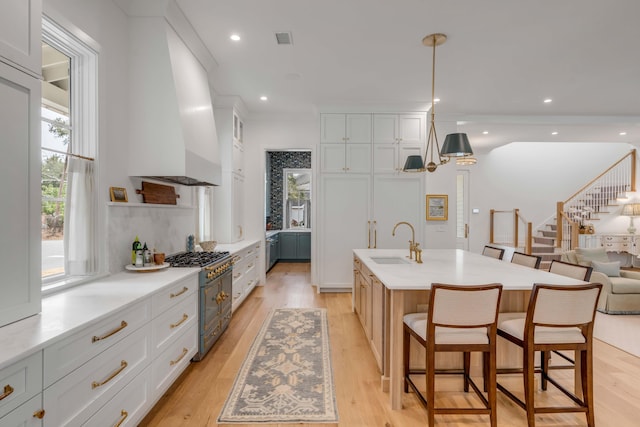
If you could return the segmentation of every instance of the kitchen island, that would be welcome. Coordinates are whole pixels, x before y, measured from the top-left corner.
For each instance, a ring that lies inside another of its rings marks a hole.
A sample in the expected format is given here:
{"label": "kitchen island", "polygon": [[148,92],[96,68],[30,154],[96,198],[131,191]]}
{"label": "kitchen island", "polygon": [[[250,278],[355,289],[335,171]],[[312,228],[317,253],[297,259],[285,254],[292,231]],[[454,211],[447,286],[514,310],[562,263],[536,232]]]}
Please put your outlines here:
{"label": "kitchen island", "polygon": [[[428,292],[432,283],[467,285],[498,283],[503,284],[503,293],[500,308],[501,312],[525,311],[530,292],[534,283],[543,283],[561,285],[576,285],[586,283],[578,280],[461,250],[451,249],[425,249],[422,254],[423,264],[408,259],[408,250],[364,249],[354,249],[354,283],[353,302],[354,310],[359,316],[381,371],[383,390],[388,388],[392,409],[401,409],[403,376],[403,317],[405,313],[427,310]],[[515,362],[513,355],[501,350],[499,342],[498,363],[506,364]]]}

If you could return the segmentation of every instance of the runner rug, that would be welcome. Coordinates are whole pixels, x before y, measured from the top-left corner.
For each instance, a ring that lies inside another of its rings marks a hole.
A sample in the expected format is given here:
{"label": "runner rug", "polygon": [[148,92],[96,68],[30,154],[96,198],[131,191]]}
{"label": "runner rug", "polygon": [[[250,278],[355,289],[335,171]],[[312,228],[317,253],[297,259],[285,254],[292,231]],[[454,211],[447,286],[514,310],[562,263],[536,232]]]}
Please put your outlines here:
{"label": "runner rug", "polygon": [[336,423],[338,418],[332,371],[327,317],[325,309],[297,309],[284,308],[271,311],[254,341],[242,365],[218,419],[218,423],[266,423]]}

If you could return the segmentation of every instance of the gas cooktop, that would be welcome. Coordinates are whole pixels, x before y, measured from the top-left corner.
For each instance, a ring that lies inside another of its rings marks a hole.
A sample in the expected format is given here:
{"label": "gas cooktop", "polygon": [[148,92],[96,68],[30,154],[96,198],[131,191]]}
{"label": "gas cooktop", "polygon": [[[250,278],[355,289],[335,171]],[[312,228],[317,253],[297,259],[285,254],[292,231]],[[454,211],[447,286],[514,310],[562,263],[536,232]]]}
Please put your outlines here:
{"label": "gas cooktop", "polygon": [[224,260],[229,257],[229,252],[223,251],[225,252],[182,252],[166,257],[165,262],[169,263],[173,267],[204,267]]}

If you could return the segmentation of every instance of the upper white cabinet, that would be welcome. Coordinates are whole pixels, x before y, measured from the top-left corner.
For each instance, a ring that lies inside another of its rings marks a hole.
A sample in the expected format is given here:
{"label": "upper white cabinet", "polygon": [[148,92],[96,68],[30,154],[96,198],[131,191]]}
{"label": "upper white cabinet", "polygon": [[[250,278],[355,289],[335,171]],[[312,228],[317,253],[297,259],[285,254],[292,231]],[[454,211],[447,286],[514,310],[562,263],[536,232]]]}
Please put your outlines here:
{"label": "upper white cabinet", "polygon": [[244,131],[244,127],[242,118],[236,109],[231,107],[221,107],[214,110],[220,148],[222,171],[222,185],[213,188],[213,239],[221,243],[229,243],[236,242],[244,238]]}
{"label": "upper white cabinet", "polygon": [[[0,170],[0,178],[4,184],[0,188],[0,200],[6,201],[0,205],[0,233],[5,243],[0,249],[0,267],[3,273],[0,283],[2,294],[0,301],[0,326],[4,325],[40,312],[41,269],[40,222],[41,201],[40,192],[40,138],[39,119],[41,99],[41,85],[38,79],[0,62],[0,126],[3,134],[2,153],[4,166]],[[7,19],[3,10],[1,21]]]}
{"label": "upper white cabinet", "polygon": [[425,140],[426,116],[420,113],[416,114],[373,114],[373,168],[375,173],[396,173],[402,170],[407,157],[411,155],[422,155]]}
{"label": "upper white cabinet", "polygon": [[36,76],[41,75],[41,58],[42,0],[3,0],[2,5],[2,13],[0,13],[0,56],[4,62]]}
{"label": "upper white cabinet", "polygon": [[321,138],[320,155],[321,163],[320,168],[322,173],[369,173],[371,169],[371,143],[372,139],[371,114],[322,114],[321,119]]}

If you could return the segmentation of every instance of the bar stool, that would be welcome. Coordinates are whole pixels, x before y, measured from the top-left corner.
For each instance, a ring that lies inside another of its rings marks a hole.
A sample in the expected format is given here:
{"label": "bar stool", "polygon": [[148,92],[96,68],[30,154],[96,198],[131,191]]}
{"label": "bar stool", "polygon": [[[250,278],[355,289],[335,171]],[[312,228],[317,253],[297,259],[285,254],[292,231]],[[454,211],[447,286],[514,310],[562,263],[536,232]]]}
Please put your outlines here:
{"label": "bar stool", "polygon": [[503,259],[503,257],[505,250],[501,248],[492,247],[492,246],[485,245],[483,249],[482,255],[487,256],[501,260]]}
{"label": "bar stool", "polygon": [[[496,333],[498,310],[503,285],[495,283],[486,285],[471,286],[432,284],[427,313],[413,313],[405,315],[403,340],[405,392],[411,387],[427,410],[428,425],[433,427],[435,414],[489,414],[491,427],[497,427],[496,402]],[[482,402],[484,408],[475,408],[435,407],[435,375],[444,372],[435,370],[435,352],[463,352],[463,370],[457,373],[463,375],[464,391],[468,393],[470,385]],[[426,350],[426,371],[411,371],[409,367],[410,337],[414,337]],[[470,377],[470,352],[483,352],[483,375],[486,397]],[[426,397],[420,392],[410,376],[424,373],[426,376]]]}
{"label": "bar stool", "polygon": [[[521,400],[498,382],[497,388],[527,412],[528,427],[535,427],[535,414],[542,413],[585,412],[588,427],[594,427],[595,422],[593,400],[593,363],[592,348],[593,328],[596,306],[602,285],[596,284],[565,286],[534,284],[526,313],[504,313],[499,315],[497,335],[523,348],[523,373],[525,401]],[[580,360],[580,377],[582,385],[582,400],[565,388],[549,375],[545,354],[550,351],[563,351],[576,351],[576,360]],[[535,406],[534,373],[540,373],[542,380],[550,382],[574,402],[575,406]],[[542,363],[538,370],[534,365],[535,351],[540,351]],[[513,369],[504,371],[512,373]]]}

